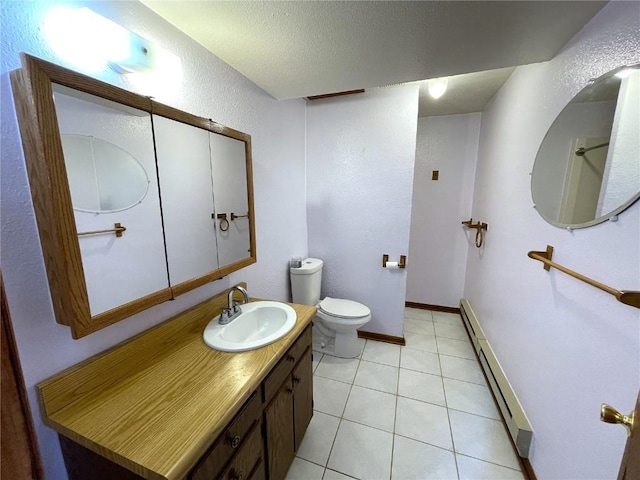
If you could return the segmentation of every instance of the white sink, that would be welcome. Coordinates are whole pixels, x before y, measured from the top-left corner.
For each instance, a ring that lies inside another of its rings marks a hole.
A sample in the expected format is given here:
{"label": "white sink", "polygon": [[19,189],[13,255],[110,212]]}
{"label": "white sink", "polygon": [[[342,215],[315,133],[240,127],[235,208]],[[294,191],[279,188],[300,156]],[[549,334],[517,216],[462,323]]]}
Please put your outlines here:
{"label": "white sink", "polygon": [[211,348],[226,352],[239,352],[256,349],[271,343],[281,338],[292,330],[296,322],[296,314],[293,308],[283,303],[272,301],[258,301],[241,305],[242,313],[227,325],[219,325],[217,316],[208,324],[204,331],[203,336],[205,343]]}

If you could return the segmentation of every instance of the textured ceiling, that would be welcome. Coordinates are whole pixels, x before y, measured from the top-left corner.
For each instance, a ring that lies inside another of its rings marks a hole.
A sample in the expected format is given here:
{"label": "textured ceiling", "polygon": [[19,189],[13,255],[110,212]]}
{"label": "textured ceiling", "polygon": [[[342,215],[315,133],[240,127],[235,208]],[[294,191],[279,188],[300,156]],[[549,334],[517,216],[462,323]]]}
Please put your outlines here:
{"label": "textured ceiling", "polygon": [[[244,1],[222,1],[142,0],[143,3],[278,99],[296,98],[341,91],[403,83],[438,77],[485,71],[544,61],[553,57],[606,3],[602,1]],[[494,72],[488,76],[489,83],[495,85],[497,76]],[[476,83],[484,77],[476,76]]]}

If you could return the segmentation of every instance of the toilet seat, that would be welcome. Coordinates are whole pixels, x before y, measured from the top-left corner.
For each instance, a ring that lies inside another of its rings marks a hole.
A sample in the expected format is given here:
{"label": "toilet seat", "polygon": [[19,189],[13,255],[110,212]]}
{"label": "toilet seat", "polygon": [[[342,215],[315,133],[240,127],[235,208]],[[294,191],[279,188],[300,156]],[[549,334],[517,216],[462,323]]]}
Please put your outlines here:
{"label": "toilet seat", "polygon": [[357,319],[369,316],[371,312],[369,308],[362,304],[351,300],[341,299],[327,297],[319,303],[317,307],[320,312],[332,317],[346,319]]}

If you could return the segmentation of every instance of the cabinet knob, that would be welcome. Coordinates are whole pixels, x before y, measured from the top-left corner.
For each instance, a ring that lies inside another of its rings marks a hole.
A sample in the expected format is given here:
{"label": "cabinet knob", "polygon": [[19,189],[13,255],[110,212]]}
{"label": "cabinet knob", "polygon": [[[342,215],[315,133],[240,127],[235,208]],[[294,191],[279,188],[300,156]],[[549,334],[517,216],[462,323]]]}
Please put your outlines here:
{"label": "cabinet knob", "polygon": [[229,475],[229,480],[242,480],[243,478],[243,473],[241,472],[237,472],[234,470],[232,470]]}
{"label": "cabinet knob", "polygon": [[240,443],[241,440],[239,436],[238,437],[237,435],[232,438],[230,438],[231,447],[234,449],[237,448]]}
{"label": "cabinet knob", "polygon": [[293,376],[293,380],[294,384],[299,384],[301,382],[301,378],[297,376]]}
{"label": "cabinet knob", "polygon": [[286,392],[290,394],[290,395],[293,394],[293,388],[289,387],[286,387]]}
{"label": "cabinet knob", "polygon": [[294,362],[295,361],[295,357],[293,355],[289,354],[286,355],[286,360],[290,362]]}

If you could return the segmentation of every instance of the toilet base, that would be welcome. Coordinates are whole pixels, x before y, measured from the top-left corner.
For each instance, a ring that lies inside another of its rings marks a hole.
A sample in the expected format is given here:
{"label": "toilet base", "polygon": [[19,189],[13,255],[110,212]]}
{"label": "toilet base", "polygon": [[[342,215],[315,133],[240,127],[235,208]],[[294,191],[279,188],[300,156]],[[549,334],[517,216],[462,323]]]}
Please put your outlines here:
{"label": "toilet base", "polygon": [[355,330],[348,332],[337,332],[334,338],[323,334],[315,325],[312,331],[312,349],[317,352],[341,358],[355,358],[361,355],[365,342],[363,339],[359,339]]}

